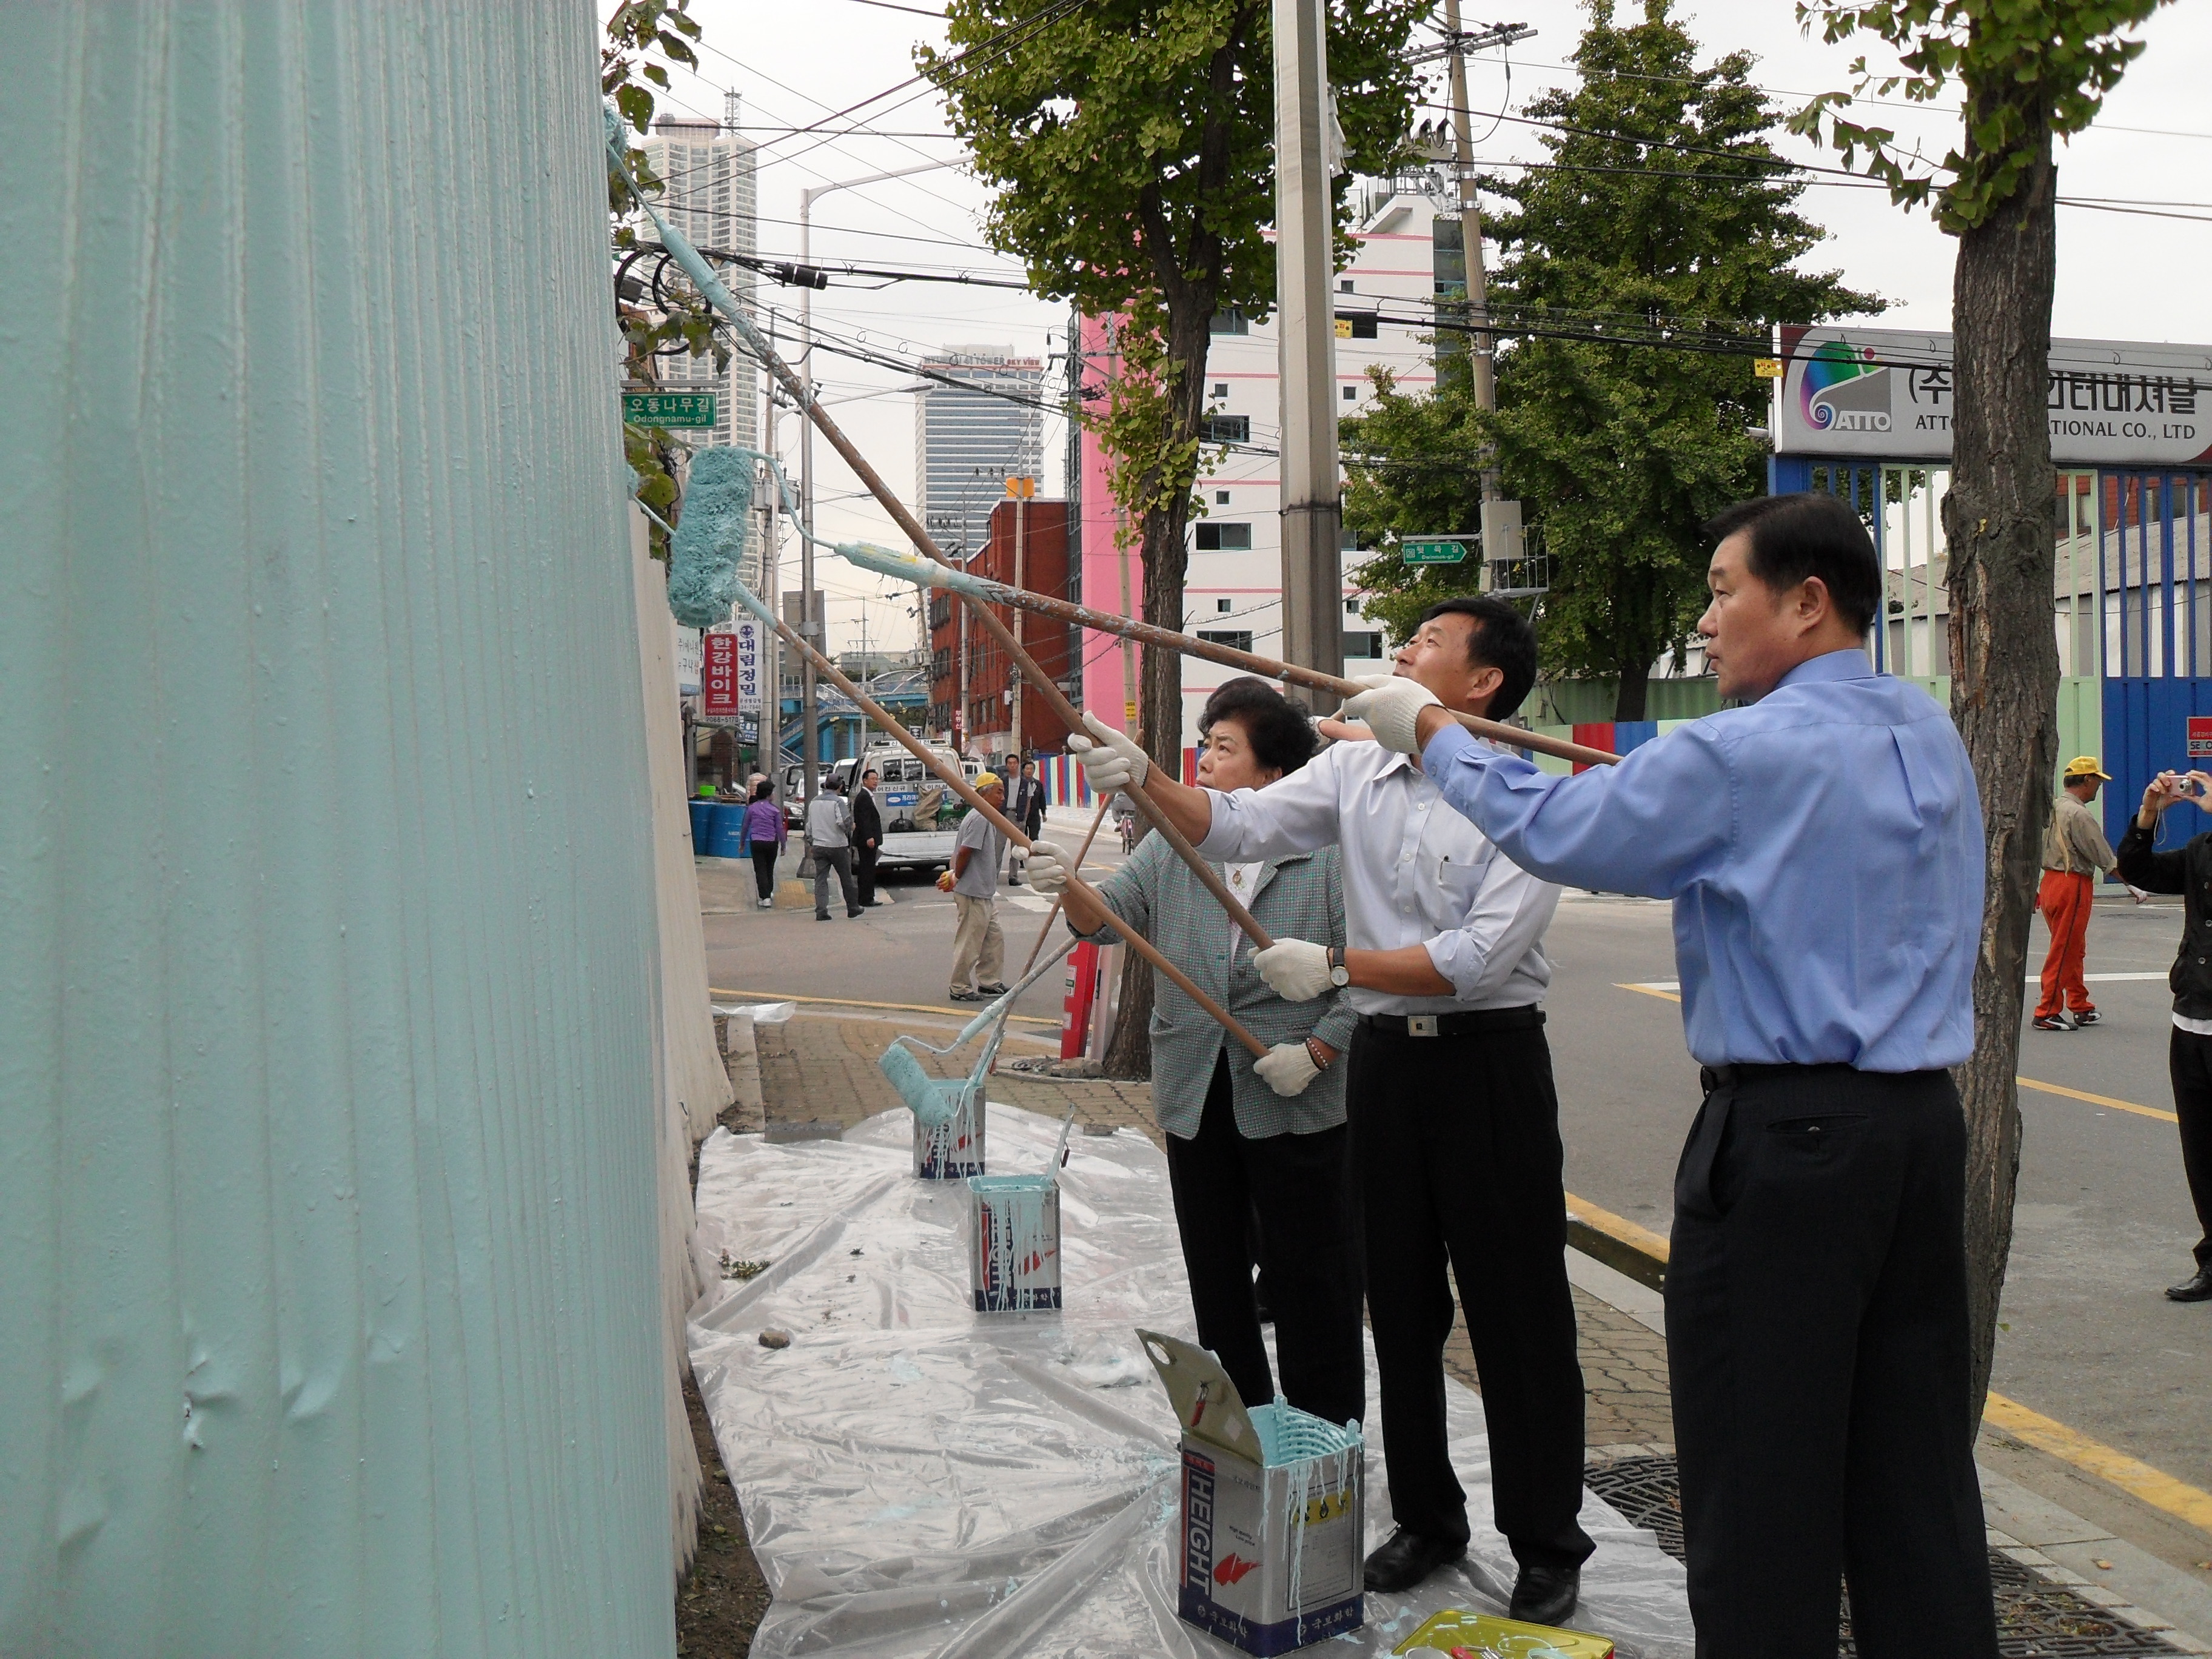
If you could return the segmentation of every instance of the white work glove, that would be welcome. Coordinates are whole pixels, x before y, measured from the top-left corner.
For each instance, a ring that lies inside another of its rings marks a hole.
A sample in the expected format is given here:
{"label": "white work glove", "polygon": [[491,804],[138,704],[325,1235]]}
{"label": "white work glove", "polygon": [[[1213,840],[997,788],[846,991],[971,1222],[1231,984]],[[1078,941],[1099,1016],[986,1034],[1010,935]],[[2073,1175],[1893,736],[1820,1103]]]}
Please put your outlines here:
{"label": "white work glove", "polygon": [[1026,883],[1033,891],[1048,897],[1059,896],[1066,887],[1071,864],[1070,854],[1057,843],[1046,840],[1037,840],[1031,842],[1026,866]]}
{"label": "white work glove", "polygon": [[1328,946],[1297,939],[1279,939],[1271,947],[1254,952],[1253,963],[1270,988],[1287,1001],[1305,1001],[1324,995],[1332,989]]}
{"label": "white work glove", "polygon": [[1298,1096],[1320,1073],[1321,1068],[1316,1064],[1305,1042],[1280,1042],[1273,1046],[1267,1054],[1255,1061],[1255,1070],[1276,1094],[1286,1097]]}
{"label": "white work glove", "polygon": [[1139,747],[1126,736],[1105,725],[1093,714],[1086,714],[1083,721],[1096,740],[1073,734],[1067,740],[1066,748],[1079,757],[1092,791],[1100,798],[1144,784],[1151,763]]}
{"label": "white work glove", "polygon": [[1409,755],[1419,753],[1418,720],[1422,708],[1440,703],[1434,693],[1412,678],[1398,675],[1355,676],[1355,683],[1367,688],[1346,701],[1337,717],[1340,720],[1365,722],[1372,731],[1376,740],[1387,749]]}

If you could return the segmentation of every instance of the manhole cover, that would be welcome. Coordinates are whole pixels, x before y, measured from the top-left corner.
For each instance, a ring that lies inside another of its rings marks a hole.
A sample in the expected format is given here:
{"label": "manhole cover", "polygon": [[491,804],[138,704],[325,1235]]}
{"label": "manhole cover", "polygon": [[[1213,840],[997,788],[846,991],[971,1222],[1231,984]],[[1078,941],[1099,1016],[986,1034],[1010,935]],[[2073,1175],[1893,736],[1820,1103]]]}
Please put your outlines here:
{"label": "manhole cover", "polygon": [[[2129,1625],[2065,1586],[2051,1583],[2033,1569],[1992,1550],[1990,1560],[2001,1655],[2007,1659],[2075,1659],[2075,1656],[2169,1655],[2187,1651],[2165,1641],[2160,1634]],[[1651,1530],[1662,1548],[1680,1560],[1684,1554],[1678,1475],[1674,1457],[1656,1455],[1619,1459],[1585,1468],[1585,1484],[1635,1525]],[[1842,1595],[1839,1659],[1856,1659],[1847,1593]]]}

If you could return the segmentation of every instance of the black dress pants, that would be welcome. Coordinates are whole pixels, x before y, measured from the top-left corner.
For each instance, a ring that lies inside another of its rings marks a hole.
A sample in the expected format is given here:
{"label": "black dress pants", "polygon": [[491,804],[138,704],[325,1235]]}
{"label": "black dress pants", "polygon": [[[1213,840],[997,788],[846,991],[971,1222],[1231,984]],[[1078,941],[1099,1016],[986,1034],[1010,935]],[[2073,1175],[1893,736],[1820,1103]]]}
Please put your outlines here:
{"label": "black dress pants", "polygon": [[781,848],[775,842],[754,842],[750,849],[753,861],[758,897],[763,900],[772,900],[775,893],[777,865]]}
{"label": "black dress pants", "polygon": [[856,847],[854,850],[855,882],[858,889],[860,903],[864,907],[874,905],[876,899],[877,868],[880,848],[874,847]]}
{"label": "black dress pants", "polygon": [[1337,1425],[1365,1416],[1359,1265],[1349,1212],[1344,1128],[1248,1139],[1237,1128],[1227,1059],[1218,1056],[1195,1138],[1164,1137],[1174,1203],[1200,1345],[1214,1352],[1247,1407],[1269,1403],[1275,1396],[1254,1291],[1251,1216],[1256,1207],[1260,1222],[1260,1259],[1266,1267],[1282,1372],[1282,1393],[1291,1405]]}
{"label": "black dress pants", "polygon": [[1363,1024],[1350,1050],[1349,1111],[1364,1218],[1368,1306],[1380,1370],[1382,1420],[1390,1500],[1396,1523],[1430,1538],[1464,1541],[1469,1535],[1465,1495],[1449,1458],[1443,1351],[1455,1317],[1450,1280],[1455,1279],[1480,1376],[1491,1454],[1495,1522],[1522,1565],[1577,1567],[1595,1547],[1580,1527],[1585,1402],[1565,1262],[1565,1198],[1557,1100],[1540,1010],[1499,1011],[1497,1027],[1466,1036],[1415,1037]]}
{"label": "black dress pants", "polygon": [[2202,1235],[2193,1251],[2198,1267],[2212,1267],[2212,1039],[2176,1028],[2172,1030],[2169,1051],[2170,1070],[2185,1175]]}
{"label": "black dress pants", "polygon": [[1948,1073],[1875,1073],[1829,1066],[1723,1068],[1714,1073],[1678,1167],[1666,1317],[1691,1605],[1702,1659],[1834,1659],[1840,1578],[1848,1580],[1857,1651],[1867,1659],[1994,1659],[1996,1650],[1984,1516],[1974,1463],[1963,1227],[1965,1128]]}

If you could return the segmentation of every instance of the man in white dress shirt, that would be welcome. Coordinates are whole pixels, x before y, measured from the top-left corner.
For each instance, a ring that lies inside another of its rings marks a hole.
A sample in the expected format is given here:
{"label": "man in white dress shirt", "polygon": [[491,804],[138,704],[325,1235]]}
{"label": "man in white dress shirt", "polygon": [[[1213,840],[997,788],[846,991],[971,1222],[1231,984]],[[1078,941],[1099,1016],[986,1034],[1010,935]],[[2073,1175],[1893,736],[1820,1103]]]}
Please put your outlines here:
{"label": "man in white dress shirt", "polygon": [[[1469,1533],[1464,1494],[1449,1462],[1442,1352],[1452,1324],[1454,1278],[1482,1382],[1497,1522],[1520,1566],[1512,1616],[1556,1625],[1571,1614],[1591,1541],[1580,1528],[1584,1402],[1565,1250],[1563,1156],[1542,1005],[1552,972],[1541,945],[1559,890],[1512,865],[1406,757],[1368,743],[1340,744],[1267,788],[1224,793],[1186,787],[1147,767],[1140,750],[1102,724],[1087,721],[1097,741],[1071,738],[1099,793],[1139,781],[1208,858],[1235,863],[1340,844],[1348,945],[1340,953],[1309,941],[1284,939],[1254,961],[1279,994],[1302,1000],[1344,985],[1359,1019],[1348,1058],[1347,1088],[1355,1178],[1364,1209],[1368,1308],[1380,1367],[1382,1427],[1395,1532],[1367,1561],[1367,1588],[1401,1591],[1464,1553]],[[1468,597],[1432,606],[1397,658],[1397,672],[1418,680],[1449,707],[1499,720],[1516,709],[1534,683],[1537,647],[1530,623],[1504,600]]]}

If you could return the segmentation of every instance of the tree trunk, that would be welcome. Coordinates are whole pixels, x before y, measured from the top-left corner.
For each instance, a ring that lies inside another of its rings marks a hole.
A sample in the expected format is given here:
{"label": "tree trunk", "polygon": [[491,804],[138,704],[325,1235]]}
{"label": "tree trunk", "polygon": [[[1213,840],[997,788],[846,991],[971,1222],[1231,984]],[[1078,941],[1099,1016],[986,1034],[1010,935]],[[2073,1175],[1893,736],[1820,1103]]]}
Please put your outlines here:
{"label": "tree trunk", "polygon": [[1624,662],[1620,668],[1613,718],[1615,721],[1639,721],[1645,719],[1648,702],[1648,667],[1638,667]]}
{"label": "tree trunk", "polygon": [[[1185,627],[1186,532],[1196,459],[1195,453],[1182,474],[1156,492],[1143,518],[1144,621],[1180,633]],[[1139,741],[1152,763],[1179,781],[1182,777],[1182,660],[1176,652],[1145,647],[1139,653]],[[1209,289],[1196,302],[1170,305],[1168,355],[1174,381],[1169,441],[1171,447],[1189,441],[1200,429],[1212,309]],[[1134,1080],[1151,1077],[1149,1024],[1154,1000],[1154,975],[1150,965],[1132,951],[1126,956],[1115,1031],[1101,1067],[1107,1077]]]}
{"label": "tree trunk", "polygon": [[2039,161],[2011,198],[1960,237],[1954,274],[1955,388],[1953,478],[1941,508],[1948,546],[1952,711],[1975,772],[1986,831],[1985,902],[1974,981],[1975,1053],[1955,1073],[1966,1117],[1966,1241],[1976,1414],[1986,1393],[2010,1242],[2021,1131],[2015,1079],[2028,931],[2055,769],[2057,658],[2052,623],[2054,474],[2045,404],[2055,266],[2055,171],[2046,134]]}

